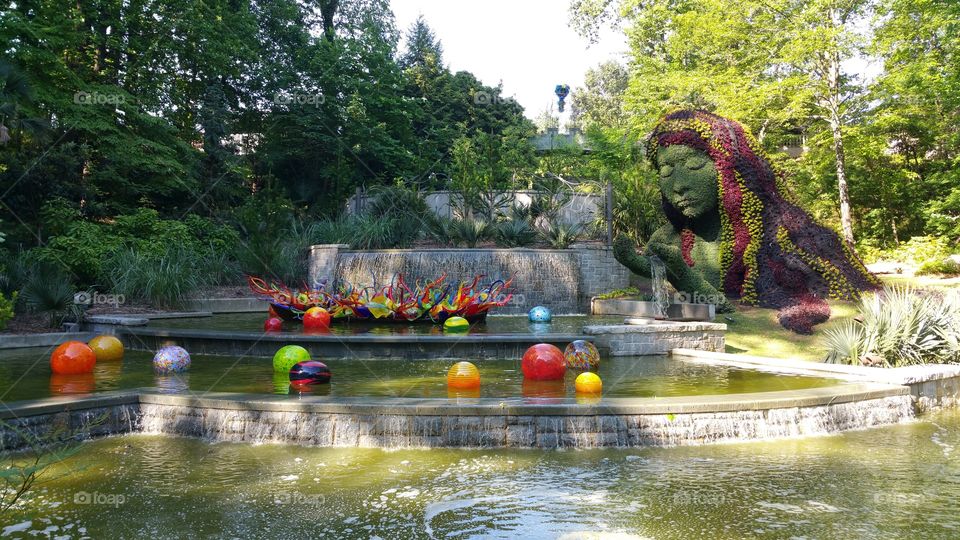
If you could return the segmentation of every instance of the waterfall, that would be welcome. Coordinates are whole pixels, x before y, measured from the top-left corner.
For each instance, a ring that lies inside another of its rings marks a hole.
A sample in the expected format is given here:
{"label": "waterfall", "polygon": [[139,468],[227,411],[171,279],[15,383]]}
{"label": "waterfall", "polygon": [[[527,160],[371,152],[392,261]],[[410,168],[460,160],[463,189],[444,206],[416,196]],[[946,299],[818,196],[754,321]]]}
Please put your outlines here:
{"label": "waterfall", "polygon": [[656,310],[656,319],[667,319],[668,308],[670,304],[666,284],[666,268],[662,261],[656,256],[650,256],[651,279],[651,283],[653,295],[653,300]]}

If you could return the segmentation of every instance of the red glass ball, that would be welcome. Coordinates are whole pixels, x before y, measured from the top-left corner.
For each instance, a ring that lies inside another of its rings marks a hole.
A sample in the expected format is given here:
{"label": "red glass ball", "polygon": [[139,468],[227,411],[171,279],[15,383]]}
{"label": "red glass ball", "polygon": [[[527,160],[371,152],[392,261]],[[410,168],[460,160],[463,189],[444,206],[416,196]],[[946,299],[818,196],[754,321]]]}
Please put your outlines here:
{"label": "red glass ball", "polygon": [[51,369],[53,373],[66,375],[88,373],[92,372],[96,361],[96,357],[94,351],[85,343],[77,341],[69,341],[62,344],[55,349],[51,355],[50,359]]}
{"label": "red glass ball", "polygon": [[303,324],[305,330],[316,330],[329,328],[331,317],[330,313],[325,309],[318,307],[312,307],[305,312],[303,316]]}
{"label": "red glass ball", "polygon": [[265,321],[264,326],[264,332],[280,332],[282,329],[282,319],[275,317],[270,317]]}
{"label": "red glass ball", "polygon": [[556,380],[563,379],[566,371],[566,362],[560,349],[553,345],[547,344],[538,344],[530,347],[523,356],[521,366],[525,378],[533,380]]}

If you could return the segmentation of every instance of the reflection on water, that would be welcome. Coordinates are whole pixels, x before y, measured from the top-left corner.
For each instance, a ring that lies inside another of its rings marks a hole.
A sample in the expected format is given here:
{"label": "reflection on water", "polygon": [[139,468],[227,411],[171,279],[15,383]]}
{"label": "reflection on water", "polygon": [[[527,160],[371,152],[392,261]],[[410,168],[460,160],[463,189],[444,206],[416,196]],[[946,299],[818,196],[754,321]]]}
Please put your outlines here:
{"label": "reflection on water", "polygon": [[[208,444],[193,439],[131,436],[95,441],[72,459],[55,467],[57,479],[44,485],[24,507],[4,516],[6,526],[27,523],[23,535],[57,526],[56,535],[102,537],[199,537],[472,538],[554,538],[582,530],[660,539],[821,538],[957,538],[960,527],[960,463],[954,452],[960,440],[960,413],[952,411],[923,422],[802,440],[666,449],[557,451],[320,449],[281,445]],[[83,503],[76,494],[122,495],[125,501],[117,506]]]}
{"label": "reflection on water", "polygon": [[[170,393],[236,392],[286,395],[291,393],[287,374],[274,374],[270,358],[236,358],[194,355],[190,370],[184,373],[161,376],[154,373],[149,352],[129,351],[122,362],[98,364],[93,374],[74,376],[51,376],[44,348],[6,354],[0,365],[0,401],[33,399],[62,394],[81,394],[153,386]],[[640,397],[722,394],[807,388],[836,384],[828,379],[778,375],[734,368],[688,363],[663,357],[604,358],[598,372],[604,382],[604,397]],[[323,359],[333,372],[332,382],[310,390],[311,395],[448,398],[446,374],[453,360],[399,360]],[[476,360],[483,380],[478,397],[522,397],[529,400],[571,400],[575,397],[574,382],[577,372],[569,370],[564,381],[542,384],[523,380],[519,359]]]}
{"label": "reflection on water", "polygon": [[[583,326],[587,324],[623,324],[623,316],[555,316],[551,323],[530,323],[526,316],[504,316],[490,315],[485,322],[471,324],[470,334],[536,334],[555,333],[582,334]],[[217,314],[210,317],[181,319],[161,319],[152,321],[149,326],[160,328],[178,328],[198,330],[212,330],[262,333],[267,314],[262,313]],[[440,325],[425,322],[412,324],[390,323],[348,322],[337,319],[325,333],[336,335],[442,335],[443,331]],[[294,334],[303,333],[302,325],[297,322],[284,322],[283,333]]]}

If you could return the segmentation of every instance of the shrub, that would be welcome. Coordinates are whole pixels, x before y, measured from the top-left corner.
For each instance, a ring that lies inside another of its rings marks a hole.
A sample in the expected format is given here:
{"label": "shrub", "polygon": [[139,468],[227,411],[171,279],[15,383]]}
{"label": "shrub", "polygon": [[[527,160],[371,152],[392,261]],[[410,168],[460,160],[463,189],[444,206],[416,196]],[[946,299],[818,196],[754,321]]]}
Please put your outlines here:
{"label": "shrub", "polygon": [[[358,222],[360,233],[372,233],[363,240],[377,248],[397,248],[408,247],[422,235],[425,223],[425,218],[431,211],[418,191],[397,186],[375,188],[373,192],[374,198],[364,211],[363,220]],[[372,221],[378,222],[375,226]]]}
{"label": "shrub", "polygon": [[204,274],[199,270],[200,260],[194,252],[171,244],[159,253],[127,248],[119,250],[108,258],[104,264],[104,271],[110,290],[127,298],[145,301],[158,308],[179,308],[189,296],[207,283]]}
{"label": "shrub", "polygon": [[472,218],[463,218],[461,219],[455,219],[450,222],[449,229],[451,240],[456,245],[470,248],[474,248],[481,242],[490,239],[492,234],[492,228],[489,222],[480,219]]}
{"label": "shrub", "polygon": [[954,259],[948,258],[941,260],[932,259],[925,262],[916,270],[916,275],[926,275],[935,274],[953,276],[960,275],[960,262]]}
{"label": "shrub", "polygon": [[960,291],[956,290],[942,292],[918,291],[908,288],[888,288],[878,293],[864,295],[859,302],[860,317],[826,333],[825,340],[828,351],[827,361],[835,363],[866,364],[879,364],[889,367],[915,364],[960,362]]}
{"label": "shrub", "polygon": [[528,246],[536,242],[537,238],[537,232],[528,221],[512,219],[496,224],[494,231],[494,236],[498,245],[505,247],[521,247]]}
{"label": "shrub", "polygon": [[46,315],[51,329],[61,326],[64,320],[69,317],[78,319],[80,311],[74,300],[75,290],[68,275],[59,266],[41,263],[33,263],[29,265],[28,275],[20,293],[20,300],[29,312]]}
{"label": "shrub", "polygon": [[13,292],[8,299],[3,293],[0,293],[0,331],[5,330],[7,323],[14,317],[14,307],[16,303],[18,295],[18,292]]}
{"label": "shrub", "polygon": [[574,223],[566,224],[555,220],[551,220],[544,223],[540,228],[541,235],[545,242],[555,249],[566,249],[579,238],[583,230],[582,226]]}

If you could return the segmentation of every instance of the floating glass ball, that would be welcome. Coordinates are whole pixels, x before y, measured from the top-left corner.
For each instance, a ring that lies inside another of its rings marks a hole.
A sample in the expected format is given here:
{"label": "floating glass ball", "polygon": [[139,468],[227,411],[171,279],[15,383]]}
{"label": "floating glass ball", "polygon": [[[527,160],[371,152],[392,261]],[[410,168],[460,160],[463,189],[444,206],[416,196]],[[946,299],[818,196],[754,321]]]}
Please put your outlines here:
{"label": "floating glass ball", "polygon": [[329,328],[331,321],[331,316],[329,312],[323,308],[319,307],[310,307],[304,314],[302,319],[304,328],[306,330],[319,330]]}
{"label": "floating glass ball", "polygon": [[101,335],[95,337],[88,342],[88,346],[92,349],[98,362],[120,361],[124,355],[124,347],[121,341],[117,337],[110,335]]}
{"label": "floating glass ball", "polygon": [[295,387],[308,385],[329,383],[332,377],[332,373],[326,364],[318,361],[309,360],[297,363],[289,370],[289,376],[290,384]]}
{"label": "floating glass ball", "polygon": [[52,373],[65,375],[87,373],[92,372],[96,361],[96,356],[94,351],[87,344],[77,341],[67,341],[56,348],[51,355],[50,360]]}
{"label": "floating glass ball", "polygon": [[274,371],[280,373],[288,374],[295,364],[308,361],[311,359],[309,352],[303,347],[296,345],[287,345],[278,350],[273,357],[273,363]]}
{"label": "floating glass ball", "polygon": [[191,359],[189,353],[181,347],[177,346],[168,346],[160,349],[155,355],[153,359],[154,370],[158,373],[179,373],[187,370],[191,364]]}
{"label": "floating glass ball", "polygon": [[452,333],[464,333],[470,330],[470,325],[466,318],[455,316],[447,319],[444,323],[444,331]]}
{"label": "floating glass ball", "polygon": [[277,317],[269,317],[264,323],[264,332],[280,332],[282,329],[282,320]]}
{"label": "floating glass ball", "polygon": [[599,368],[600,362],[600,358],[599,351],[593,343],[583,340],[575,340],[566,346],[564,353],[566,363],[569,368],[581,370],[595,370]]}
{"label": "floating glass ball", "polygon": [[552,315],[551,311],[547,308],[542,306],[536,306],[528,311],[528,317],[529,321],[538,323],[549,322],[552,320]]}
{"label": "floating glass ball", "polygon": [[586,394],[600,394],[602,391],[602,381],[598,375],[592,372],[586,372],[579,374],[575,381],[575,388],[577,393]]}
{"label": "floating glass ball", "polygon": [[465,390],[470,389],[479,388],[481,383],[480,373],[478,369],[474,364],[464,361],[455,363],[448,371],[447,376],[447,383],[449,388]]}
{"label": "floating glass ball", "polygon": [[556,380],[563,379],[566,371],[566,362],[561,351],[556,346],[548,344],[537,344],[528,348],[522,358],[521,367],[525,378],[533,380]]}

